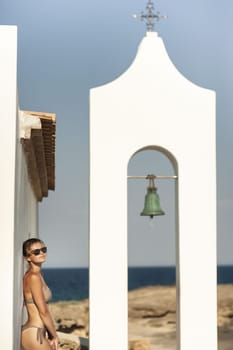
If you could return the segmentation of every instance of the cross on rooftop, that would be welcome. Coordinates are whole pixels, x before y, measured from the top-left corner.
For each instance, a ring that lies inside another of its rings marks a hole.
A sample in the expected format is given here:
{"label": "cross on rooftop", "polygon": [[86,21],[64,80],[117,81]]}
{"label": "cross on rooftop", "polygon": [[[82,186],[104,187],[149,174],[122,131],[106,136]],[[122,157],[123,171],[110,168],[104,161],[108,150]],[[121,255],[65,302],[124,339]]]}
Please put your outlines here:
{"label": "cross on rooftop", "polygon": [[152,0],[148,0],[148,2],[146,8],[147,12],[145,13],[142,11],[140,15],[133,15],[134,18],[138,18],[142,20],[147,20],[146,24],[147,26],[147,30],[149,31],[153,31],[155,22],[155,18],[158,22],[160,19],[164,19],[168,17],[167,16],[163,16],[158,12],[154,13],[154,5]]}

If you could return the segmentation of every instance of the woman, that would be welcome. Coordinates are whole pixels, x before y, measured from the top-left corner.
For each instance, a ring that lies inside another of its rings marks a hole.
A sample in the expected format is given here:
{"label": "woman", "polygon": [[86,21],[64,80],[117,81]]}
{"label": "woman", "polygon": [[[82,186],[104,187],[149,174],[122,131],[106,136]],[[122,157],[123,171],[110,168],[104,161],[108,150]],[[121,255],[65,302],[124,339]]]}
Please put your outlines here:
{"label": "woman", "polygon": [[41,273],[41,266],[44,261],[45,263],[47,249],[42,240],[35,238],[26,240],[23,244],[23,255],[29,264],[29,268],[25,274],[23,280],[23,286],[24,302],[26,306],[28,315],[28,321],[22,328],[22,332],[21,336],[22,346],[24,350],[58,350],[58,340],[54,323],[47,305],[47,303],[51,297],[51,293],[50,290],[46,284]]}

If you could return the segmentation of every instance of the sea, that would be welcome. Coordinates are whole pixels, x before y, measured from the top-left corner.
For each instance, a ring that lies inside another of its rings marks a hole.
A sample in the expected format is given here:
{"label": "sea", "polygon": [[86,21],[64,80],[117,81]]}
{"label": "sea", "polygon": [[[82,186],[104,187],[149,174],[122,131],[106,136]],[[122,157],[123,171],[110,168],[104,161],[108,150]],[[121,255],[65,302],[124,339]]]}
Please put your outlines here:
{"label": "sea", "polygon": [[[89,296],[89,273],[88,268],[43,268],[43,274],[47,284],[51,288],[53,295],[52,302],[60,301],[66,301],[87,299]],[[128,267],[128,291],[142,287],[158,285],[175,285],[176,269],[174,266],[166,266],[162,267]],[[233,265],[221,265],[217,267],[217,284],[233,284]]]}

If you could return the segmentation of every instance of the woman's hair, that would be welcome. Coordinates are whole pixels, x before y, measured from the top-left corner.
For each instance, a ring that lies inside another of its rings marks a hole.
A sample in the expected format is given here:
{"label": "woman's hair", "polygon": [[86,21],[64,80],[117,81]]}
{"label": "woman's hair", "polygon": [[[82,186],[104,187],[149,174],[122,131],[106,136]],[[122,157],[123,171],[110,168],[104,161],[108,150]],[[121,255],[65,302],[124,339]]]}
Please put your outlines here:
{"label": "woman's hair", "polygon": [[29,255],[30,247],[35,243],[39,243],[44,244],[44,242],[38,238],[30,238],[23,242],[23,256],[26,257]]}

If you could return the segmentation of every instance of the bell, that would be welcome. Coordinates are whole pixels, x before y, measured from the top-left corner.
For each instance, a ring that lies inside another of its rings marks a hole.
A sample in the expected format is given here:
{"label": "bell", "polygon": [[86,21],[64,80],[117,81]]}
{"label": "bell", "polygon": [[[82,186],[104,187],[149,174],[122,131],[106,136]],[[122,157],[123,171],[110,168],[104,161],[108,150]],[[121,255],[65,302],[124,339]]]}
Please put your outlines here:
{"label": "bell", "polygon": [[163,215],[165,214],[160,207],[160,203],[159,196],[157,193],[157,189],[154,184],[154,180],[155,176],[153,175],[148,175],[147,177],[149,180],[149,185],[147,189],[147,193],[145,197],[144,209],[143,210],[140,215],[145,216],[150,216],[152,219],[154,216]]}

